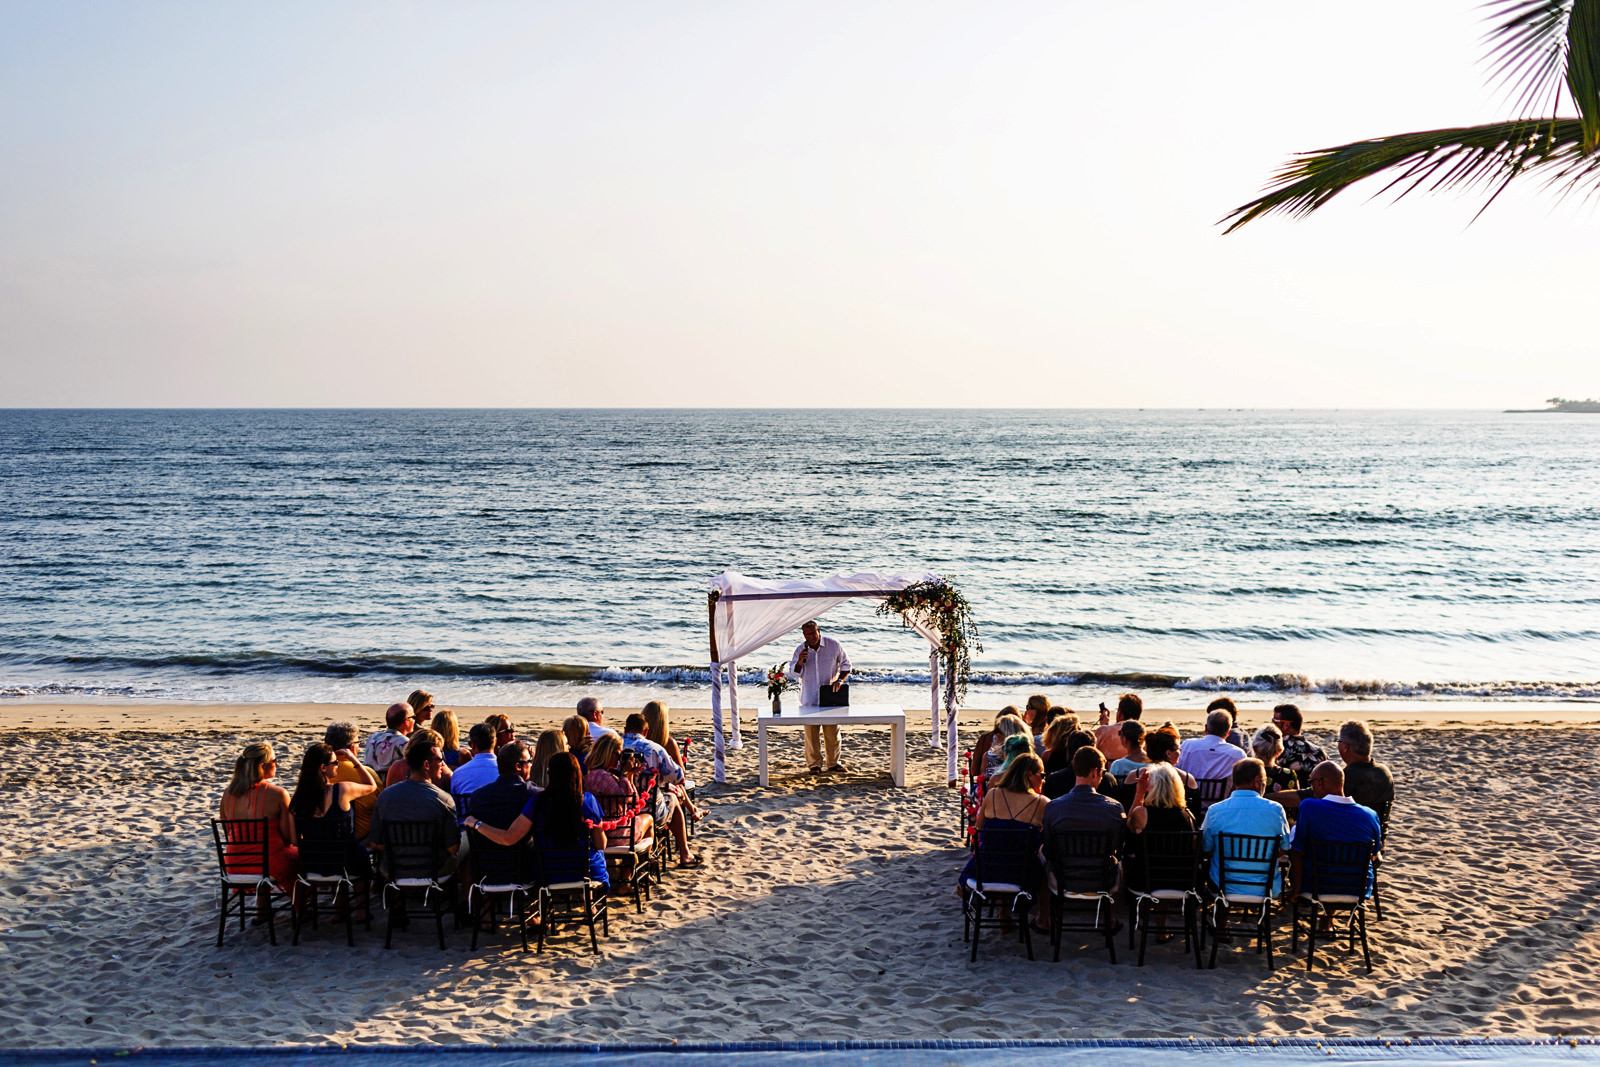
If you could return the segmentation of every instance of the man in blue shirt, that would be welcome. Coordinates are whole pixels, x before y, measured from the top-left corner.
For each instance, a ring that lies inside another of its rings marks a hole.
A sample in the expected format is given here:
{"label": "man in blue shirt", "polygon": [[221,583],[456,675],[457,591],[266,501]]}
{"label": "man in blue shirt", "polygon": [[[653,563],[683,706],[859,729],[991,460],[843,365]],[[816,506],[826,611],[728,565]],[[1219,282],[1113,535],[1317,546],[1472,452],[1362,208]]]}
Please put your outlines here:
{"label": "man in blue shirt", "polygon": [[470,760],[456,768],[450,783],[451,792],[455,799],[458,812],[464,820],[467,807],[466,801],[477,789],[494,781],[500,774],[495,754],[496,742],[496,730],[488,722],[474,724],[469,732],[469,743],[473,754]]}
{"label": "man in blue shirt", "polygon": [[496,827],[507,828],[524,809],[529,801],[541,791],[529,781],[532,762],[528,745],[519,741],[513,741],[495,753],[499,776],[494,781],[479,787],[471,794],[462,817],[471,815]]}
{"label": "man in blue shirt", "polygon": [[[1310,784],[1313,795],[1301,801],[1297,814],[1297,822],[1290,842],[1291,880],[1291,896],[1298,896],[1301,885],[1304,857],[1312,842],[1360,843],[1371,842],[1376,850],[1382,833],[1376,812],[1344,795],[1344,771],[1335,763],[1325,760],[1312,770]],[[1360,887],[1352,885],[1330,885],[1325,882],[1318,887],[1322,892],[1355,893]],[[1368,864],[1367,887],[1371,887],[1372,871]]]}
{"label": "man in blue shirt", "polygon": [[[1276,838],[1278,851],[1287,848],[1291,836],[1283,806],[1264,797],[1266,778],[1264,764],[1259,759],[1245,758],[1235,763],[1232,770],[1233,788],[1230,796],[1207,809],[1202,826],[1204,849],[1212,855],[1210,874],[1212,881],[1225,891],[1250,894],[1267,893],[1266,862],[1229,863],[1229,885],[1221,886],[1221,858],[1218,852],[1219,836],[1224,833]],[[1276,852],[1270,862],[1272,873],[1270,894],[1276,896],[1281,889],[1281,878],[1277,870]]]}

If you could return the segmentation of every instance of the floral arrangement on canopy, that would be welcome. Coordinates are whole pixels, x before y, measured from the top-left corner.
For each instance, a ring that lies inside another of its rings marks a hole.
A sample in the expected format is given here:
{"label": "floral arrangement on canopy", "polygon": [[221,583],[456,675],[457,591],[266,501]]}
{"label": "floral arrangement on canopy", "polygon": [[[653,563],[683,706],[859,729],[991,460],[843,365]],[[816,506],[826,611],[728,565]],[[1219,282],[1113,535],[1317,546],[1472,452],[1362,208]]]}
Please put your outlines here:
{"label": "floral arrangement on canopy", "polygon": [[955,585],[948,580],[917,582],[887,596],[877,609],[878,616],[899,615],[903,627],[909,629],[913,620],[940,634],[942,639],[941,649],[954,691],[964,701],[971,669],[971,653],[983,651],[971,605]]}

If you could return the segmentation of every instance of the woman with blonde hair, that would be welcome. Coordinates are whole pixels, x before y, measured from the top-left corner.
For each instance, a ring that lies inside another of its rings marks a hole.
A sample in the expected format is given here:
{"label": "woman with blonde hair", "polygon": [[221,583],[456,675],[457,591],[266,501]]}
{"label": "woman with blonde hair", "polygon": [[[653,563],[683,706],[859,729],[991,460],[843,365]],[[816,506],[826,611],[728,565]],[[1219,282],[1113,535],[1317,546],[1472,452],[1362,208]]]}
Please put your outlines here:
{"label": "woman with blonde hair", "polygon": [[1277,763],[1285,748],[1283,734],[1276,725],[1269,723],[1262,726],[1254,735],[1251,742],[1252,754],[1264,763],[1269,792],[1294,789],[1297,783],[1293,772]]}
{"label": "woman with blonde hair", "polygon": [[469,757],[462,751],[460,744],[460,731],[457,716],[451,709],[439,709],[428,726],[441,737],[441,749],[446,765],[453,770]]}
{"label": "woman with blonde hair", "polygon": [[1078,721],[1076,716],[1070,713],[1065,713],[1051,721],[1044,734],[1043,741],[1043,758],[1046,775],[1070,766],[1070,756],[1067,747],[1069,737],[1078,729]]}
{"label": "woman with blonde hair", "polygon": [[549,762],[554,755],[568,751],[567,739],[562,730],[551,728],[540,732],[534,747],[529,782],[542,789],[546,787],[547,783]]}
{"label": "woman with blonde hair", "polygon": [[562,730],[567,742],[567,749],[578,761],[580,770],[586,769],[586,757],[591,744],[588,721],[580,715],[574,714],[562,722]]}
{"label": "woman with blonde hair", "polygon": [[1169,763],[1157,762],[1150,765],[1147,772],[1137,778],[1133,806],[1128,815],[1128,828],[1132,833],[1153,832],[1189,832],[1195,829],[1194,817],[1187,808],[1184,783],[1178,771]]}
{"label": "woman with blonde hair", "polygon": [[[663,747],[673,761],[680,767],[684,766],[683,756],[671,735],[669,709],[664,702],[652,700],[641,709],[641,715],[645,720],[648,739]],[[687,779],[682,784],[669,783],[668,787],[686,806],[685,817],[697,821],[702,815],[690,796],[696,783]]]}
{"label": "woman with blonde hair", "polygon": [[[298,854],[294,818],[290,808],[288,793],[272,781],[277,767],[274,751],[270,743],[254,743],[247,746],[236,760],[232,777],[219,803],[219,818],[226,820],[267,820],[268,874],[281,888],[287,890],[296,877]],[[258,873],[240,868],[229,873]]]}

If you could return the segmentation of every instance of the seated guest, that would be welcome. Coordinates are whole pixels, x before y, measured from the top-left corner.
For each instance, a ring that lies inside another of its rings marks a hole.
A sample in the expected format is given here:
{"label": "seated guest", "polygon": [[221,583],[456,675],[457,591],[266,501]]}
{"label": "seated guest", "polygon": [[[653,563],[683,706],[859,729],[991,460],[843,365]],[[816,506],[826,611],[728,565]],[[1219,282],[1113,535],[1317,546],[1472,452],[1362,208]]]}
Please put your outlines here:
{"label": "seated guest", "polygon": [[603,726],[604,710],[600,701],[594,697],[585,697],[580,699],[576,707],[577,714],[585,721],[591,740],[598,737],[600,730],[607,728]]}
{"label": "seated guest", "polygon": [[1018,709],[1012,705],[1006,705],[996,716],[993,728],[979,737],[972,750],[969,762],[969,773],[974,781],[985,772],[987,754],[989,749],[996,744],[1003,743],[1003,737],[1000,733],[999,723],[1001,719],[1009,715],[1020,717]]}
{"label": "seated guest", "polygon": [[496,752],[497,779],[473,790],[467,800],[467,809],[463,814],[472,814],[496,826],[508,826],[541,788],[530,781],[533,762],[528,745],[519,741],[515,741]]}
{"label": "seated guest", "polygon": [[1216,709],[1207,714],[1204,736],[1183,743],[1176,766],[1180,770],[1190,773],[1197,779],[1214,779],[1228,777],[1237,761],[1245,758],[1245,751],[1225,740],[1233,728],[1233,718],[1226,709]]}
{"label": "seated guest", "polygon": [[[1034,746],[1032,736],[1025,733],[1006,738],[1003,746],[999,750],[1001,758],[999,764],[991,778],[1003,777],[1011,765],[1020,754],[1033,754]],[[991,748],[991,754],[997,750]]]}
{"label": "seated guest", "polygon": [[1388,766],[1372,761],[1373,737],[1365,722],[1349,721],[1341,728],[1337,745],[1338,753],[1345,766],[1343,772],[1345,794],[1356,802],[1376,812],[1381,821],[1386,821],[1395,797],[1394,778]]}
{"label": "seated guest", "polygon": [[[219,803],[219,818],[226,820],[267,820],[268,874],[279,887],[287,891],[294,880],[297,869],[296,831],[287,792],[273,781],[277,765],[272,745],[265,743],[253,743],[245,748],[236,761],[232,777]],[[260,874],[259,870],[234,863],[228,871],[235,874]]]}
{"label": "seated guest", "polygon": [[583,790],[583,772],[571,752],[555,754],[548,763],[548,786],[526,803],[522,812],[505,827],[497,827],[472,815],[466,819],[466,826],[498,844],[513,847],[531,835],[534,846],[543,851],[588,851],[588,876],[610,888],[604,852],[605,834],[594,825],[604,822],[604,816],[595,798]]}
{"label": "seated guest", "polygon": [[[684,780],[683,771],[670,757],[664,748],[644,736],[645,722],[642,715],[635,713],[626,718],[623,739],[624,750],[638,757],[645,769],[656,774],[658,783],[663,785],[682,784]],[[654,816],[657,824],[668,826],[679,853],[679,867],[697,867],[702,860],[689,852],[685,816],[676,796],[670,789],[664,788],[658,791]]]}
{"label": "seated guest", "polygon": [[[668,706],[659,701],[649,701],[640,712],[645,721],[645,736],[665,749],[672,761],[687,770],[683,756],[671,733]],[[694,803],[691,795],[696,783],[686,778],[682,783],[674,783],[670,786],[678,796],[680,803],[684,805],[691,819],[701,818],[701,812]]]}
{"label": "seated guest", "polygon": [[[1287,847],[1289,836],[1287,817],[1282,806],[1264,797],[1266,777],[1262,761],[1252,758],[1238,760],[1231,771],[1233,789],[1228,797],[1211,805],[1206,812],[1201,826],[1205,850],[1212,855],[1210,875],[1213,885],[1220,883],[1221,860],[1217,852],[1218,835],[1225,833],[1277,838],[1279,852]],[[1250,876],[1259,865],[1251,864],[1245,867],[1242,878],[1236,870],[1230,877],[1230,890],[1246,892],[1266,892],[1264,878]],[[1275,864],[1270,895],[1277,895],[1281,889],[1281,879]]]}
{"label": "seated guest", "polygon": [[1137,778],[1133,806],[1128,815],[1128,828],[1132,833],[1155,832],[1192,832],[1195,828],[1194,818],[1187,807],[1185,789],[1179,772],[1169,764],[1158,763],[1150,766],[1147,772]]}
{"label": "seated guest", "polygon": [[380,866],[393,875],[381,854],[384,846],[383,827],[386,822],[434,822],[448,857],[434,876],[441,877],[454,872],[460,861],[461,834],[458,828],[454,801],[448,793],[435,784],[445,770],[438,735],[429,729],[416,731],[407,747],[403,764],[409,772],[404,780],[388,786],[380,793],[371,828],[370,846],[379,856]]}
{"label": "seated guest", "polygon": [[974,824],[980,830],[990,819],[1000,819],[1042,827],[1046,799],[1038,791],[1043,782],[1043,765],[1037,756],[1024,751],[1013,759],[1005,772],[993,782],[986,792]]}
{"label": "seated guest", "polygon": [[[1038,829],[1042,826],[1046,802],[1038,791],[1044,778],[1042,761],[1033,753],[1025,751],[1012,760],[1007,770],[991,783],[985,794],[974,824],[981,837],[985,829]],[[1037,853],[1037,837],[1033,837],[1028,847],[1020,884],[1027,892],[1036,895],[1043,874]],[[967,878],[972,877],[979,861],[977,855],[969,858],[958,879],[958,892],[965,894]],[[1047,925],[1036,917],[1035,921],[1040,929],[1048,929]]]}
{"label": "seated guest", "polygon": [[[637,797],[637,790],[631,780],[621,772],[620,765],[623,752],[622,740],[614,731],[604,730],[592,742],[584,778],[584,787],[587,792],[596,796],[612,796]],[[623,845],[652,838],[654,827],[653,815],[641,813],[634,818],[631,839],[628,830],[620,828],[607,832],[607,845]]]}
{"label": "seated guest", "polygon": [[446,765],[453,771],[470,757],[470,753],[461,750],[459,724],[454,712],[448,709],[442,709],[435,712],[428,726],[442,738],[441,749],[444,754]]}
{"label": "seated guest", "polygon": [[414,711],[409,703],[400,702],[390,705],[386,712],[387,727],[370,735],[363,748],[364,762],[381,776],[386,774],[389,768],[401,759],[409,736],[415,728]]}
{"label": "seated guest", "polygon": [[[1376,848],[1382,837],[1378,816],[1373,810],[1344,795],[1345,775],[1337,764],[1326,760],[1313,769],[1311,777],[1311,796],[1299,802],[1297,821],[1289,844],[1291,868],[1291,896],[1298,896],[1302,883],[1304,855],[1312,841],[1353,843],[1372,842]],[[1318,887],[1325,892],[1354,893],[1366,891],[1363,887],[1329,885],[1325,883]],[[1372,871],[1369,864],[1366,889],[1371,887]]]}
{"label": "seated guest", "polygon": [[494,729],[496,752],[500,746],[510,743],[516,739],[516,732],[508,716],[503,713],[495,713],[488,716],[484,721]]}
{"label": "seated guest", "polygon": [[1279,764],[1295,774],[1299,785],[1308,785],[1310,772],[1315,766],[1328,758],[1314,740],[1302,734],[1303,718],[1301,711],[1295,704],[1280,704],[1273,709],[1273,724],[1279,728],[1284,738],[1284,750],[1279,759]]}
{"label": "seated guest", "polygon": [[1239,715],[1236,705],[1231,698],[1225,696],[1214,699],[1208,704],[1206,711],[1208,715],[1217,710],[1223,710],[1229,715],[1232,725],[1226,739],[1228,743],[1233,745],[1242,751],[1246,748],[1247,740],[1246,735],[1237,725]]}
{"label": "seated guest", "polygon": [[[414,731],[408,740],[404,753],[409,754],[413,747],[438,747],[442,750],[441,737],[430,728],[424,727]],[[405,781],[411,774],[411,769],[404,758],[391,765],[385,780],[385,788]],[[442,758],[435,769],[430,772],[430,781],[448,793],[452,776],[449,768],[444,764]]]}
{"label": "seated guest", "polygon": [[432,694],[419,689],[410,694],[407,699],[407,703],[412,707],[414,720],[419,724],[429,722],[435,710]]}
{"label": "seated guest", "polygon": [[574,715],[567,718],[561,726],[567,743],[567,749],[579,761],[580,769],[585,765],[585,758],[592,740],[592,735],[589,729],[589,723],[579,715]]}
{"label": "seated guest", "polygon": [[1277,760],[1284,749],[1283,738],[1275,725],[1269,723],[1260,728],[1252,738],[1251,747],[1255,758],[1260,759],[1264,765],[1269,791],[1273,792],[1295,788],[1297,784],[1294,774],[1286,768],[1279,766]]}
{"label": "seated guest", "polygon": [[1048,724],[1049,701],[1047,697],[1036,694],[1028,698],[1021,715],[1028,728],[1029,735],[1033,738],[1036,753],[1043,755],[1042,737]]}
{"label": "seated guest", "polygon": [[1193,776],[1176,768],[1175,763],[1179,755],[1181,744],[1177,729],[1169,722],[1160,728],[1145,735],[1145,751],[1151,762],[1142,770],[1135,770],[1134,775],[1135,779],[1152,770],[1158,764],[1165,764],[1173,767],[1185,789],[1191,791],[1199,788]]}
{"label": "seated guest", "polygon": [[1051,722],[1044,735],[1044,752],[1043,759],[1046,775],[1070,767],[1070,755],[1067,748],[1068,738],[1077,728],[1076,717],[1065,713]]}
{"label": "seated guest", "polygon": [[994,737],[985,753],[982,765],[984,775],[993,775],[997,773],[1005,758],[1005,744],[1008,739],[1015,736],[1027,736],[1031,739],[1027,726],[1019,714],[1003,714],[996,719]]}
{"label": "seated guest", "polygon": [[325,730],[324,742],[335,752],[337,764],[336,781],[357,784],[370,782],[376,787],[373,792],[354,798],[351,803],[356,838],[363,841],[367,838],[372,814],[377,800],[377,791],[383,788],[382,780],[358,758],[354,751],[356,733],[354,725],[348,722],[333,722]]}
{"label": "seated guest", "polygon": [[[315,824],[325,821],[344,825],[348,830],[349,847],[344,858],[345,871],[355,877],[364,878],[371,875],[370,855],[356,837],[353,804],[355,799],[376,794],[379,789],[375,772],[363,767],[369,779],[360,783],[341,782],[338,778],[339,758],[327,743],[314,743],[306,749],[299,773],[295,792],[290,800],[290,809],[295,817],[298,832],[303,835]],[[316,870],[308,873],[323,874],[339,874],[337,870]]]}
{"label": "seated guest", "polygon": [[1114,722],[1104,723],[1097,727],[1094,736],[1094,745],[1108,761],[1114,762],[1128,755],[1128,751],[1120,729],[1121,725],[1129,721],[1138,721],[1142,715],[1142,699],[1135,693],[1125,693],[1119,698]]}
{"label": "seated guest", "polygon": [[[1098,792],[1106,766],[1103,755],[1091,745],[1077,750],[1073,757],[1072,769],[1076,780],[1071,790],[1046,804],[1043,819],[1043,853],[1048,870],[1057,878],[1064,876],[1069,880],[1061,888],[1070,891],[1094,891],[1100,888],[1102,861],[1091,858],[1070,858],[1061,854],[1063,836],[1070,833],[1107,833],[1112,856],[1119,852],[1126,835],[1126,819],[1122,804]],[[1119,863],[1113,892],[1120,893],[1123,880]],[[1048,912],[1048,904],[1039,911]]]}
{"label": "seated guest", "polygon": [[472,754],[471,759],[460,767],[451,777],[450,790],[455,800],[459,815],[464,815],[466,808],[464,801],[477,789],[499,778],[499,767],[495,756],[497,729],[487,721],[473,725],[469,732],[469,742]]}
{"label": "seated guest", "polygon": [[529,778],[530,782],[538,788],[544,788],[547,782],[547,768],[550,757],[559,752],[568,752],[567,737],[561,729],[546,729],[540,733],[533,748],[532,761]]}
{"label": "seated guest", "polygon": [[1067,765],[1047,775],[1046,782],[1043,792],[1046,797],[1052,800],[1064,795],[1076,786],[1078,777],[1072,763],[1077,752],[1083,749],[1093,747],[1093,735],[1087,731],[1079,729],[1068,734],[1066,745]]}
{"label": "seated guest", "polygon": [[1141,772],[1150,765],[1150,760],[1144,749],[1145,741],[1145,729],[1141,722],[1136,719],[1125,719],[1116,729],[1125,754],[1114,761],[1108,770],[1120,780],[1135,772]]}

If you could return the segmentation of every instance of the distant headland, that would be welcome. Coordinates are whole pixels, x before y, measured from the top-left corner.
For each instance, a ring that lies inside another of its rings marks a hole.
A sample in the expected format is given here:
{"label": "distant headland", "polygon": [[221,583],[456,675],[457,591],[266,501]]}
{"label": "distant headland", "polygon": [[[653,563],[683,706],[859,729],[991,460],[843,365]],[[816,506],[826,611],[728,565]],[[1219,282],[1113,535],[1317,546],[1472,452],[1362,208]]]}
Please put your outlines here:
{"label": "distant headland", "polygon": [[1506,413],[1600,413],[1600,400],[1591,399],[1575,400],[1557,397],[1548,399],[1544,402],[1549,406],[1542,409],[1506,409]]}

